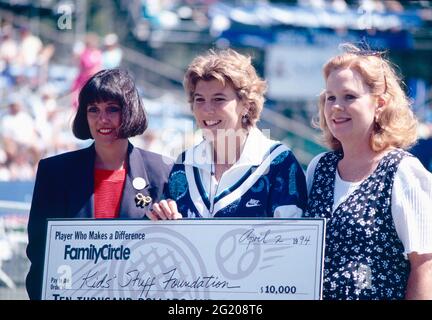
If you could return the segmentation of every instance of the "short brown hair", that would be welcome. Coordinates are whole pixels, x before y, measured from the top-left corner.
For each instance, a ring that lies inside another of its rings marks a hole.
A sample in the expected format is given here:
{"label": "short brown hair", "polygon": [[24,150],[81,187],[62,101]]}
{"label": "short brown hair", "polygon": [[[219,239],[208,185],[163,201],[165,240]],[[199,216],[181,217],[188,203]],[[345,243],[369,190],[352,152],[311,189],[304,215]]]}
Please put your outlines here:
{"label": "short brown hair", "polygon": [[193,103],[193,98],[197,83],[201,80],[205,81],[216,80],[220,81],[224,86],[227,82],[232,85],[239,99],[244,102],[250,107],[246,116],[247,121],[245,126],[248,127],[254,126],[259,119],[265,100],[264,95],[267,88],[266,82],[258,76],[256,71],[251,62],[251,57],[243,55],[231,49],[217,51],[209,50],[206,54],[197,56],[190,64],[185,74],[183,84],[191,107]]}

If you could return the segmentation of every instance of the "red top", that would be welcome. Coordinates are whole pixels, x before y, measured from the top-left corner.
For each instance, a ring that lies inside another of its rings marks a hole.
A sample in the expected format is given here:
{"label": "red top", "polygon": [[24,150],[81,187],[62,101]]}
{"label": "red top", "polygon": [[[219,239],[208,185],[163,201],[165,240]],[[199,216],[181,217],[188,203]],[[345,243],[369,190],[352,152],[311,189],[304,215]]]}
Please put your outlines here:
{"label": "red top", "polygon": [[94,172],[94,210],[96,219],[103,218],[118,218],[123,189],[126,176],[126,169],[123,169],[117,170],[111,170],[95,169]]}

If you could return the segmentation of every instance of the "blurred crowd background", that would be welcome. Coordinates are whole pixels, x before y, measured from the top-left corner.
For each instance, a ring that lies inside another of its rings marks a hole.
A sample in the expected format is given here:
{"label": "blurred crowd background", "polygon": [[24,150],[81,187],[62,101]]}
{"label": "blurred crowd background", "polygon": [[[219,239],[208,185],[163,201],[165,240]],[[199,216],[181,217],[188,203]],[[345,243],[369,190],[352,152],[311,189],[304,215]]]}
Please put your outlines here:
{"label": "blurred crowd background", "polygon": [[317,96],[324,86],[320,69],[328,58],[338,52],[338,44],[345,42],[367,43],[372,49],[386,51],[389,58],[398,66],[419,121],[420,141],[412,150],[432,172],[432,1],[360,0],[289,0],[285,1],[253,0],[224,1],[210,0],[37,0],[0,1],[0,299],[27,299],[23,284],[28,265],[24,252],[27,241],[26,226],[37,165],[40,158],[87,146],[92,142],[76,140],[71,133],[71,121],[74,115],[78,90],[88,76],[104,68],[122,67],[130,71],[136,80],[149,118],[149,128],[143,135],[132,139],[135,145],[176,158],[179,153],[199,139],[182,87],[183,72],[194,56],[208,49],[229,47],[251,55],[258,71],[268,82],[267,100],[259,127],[269,130],[272,137],[287,143],[304,167],[318,153],[327,149],[319,141],[319,132],[311,126],[311,119],[317,115]]}

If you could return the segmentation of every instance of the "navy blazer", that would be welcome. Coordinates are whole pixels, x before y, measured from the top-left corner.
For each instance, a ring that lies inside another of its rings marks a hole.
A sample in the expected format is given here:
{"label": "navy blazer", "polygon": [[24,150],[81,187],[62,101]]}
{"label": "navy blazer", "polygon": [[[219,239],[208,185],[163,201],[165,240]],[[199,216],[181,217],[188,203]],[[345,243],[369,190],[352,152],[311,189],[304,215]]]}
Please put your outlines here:
{"label": "navy blazer", "polygon": [[[93,143],[90,147],[81,150],[70,152],[44,159],[39,162],[30,213],[28,227],[29,243],[27,247],[27,255],[31,263],[31,267],[26,279],[26,288],[30,299],[41,299],[41,294],[47,224],[46,218],[94,218],[94,178],[95,148]],[[164,191],[172,165],[172,160],[157,154],[139,149],[129,143],[128,147],[127,174],[121,201],[119,218],[143,219],[147,211],[151,209],[152,203],[160,201]],[[151,197],[153,201],[149,205],[142,207],[136,205],[135,196],[139,193]],[[137,190],[132,186],[133,178],[142,177],[148,183],[143,190]]]}

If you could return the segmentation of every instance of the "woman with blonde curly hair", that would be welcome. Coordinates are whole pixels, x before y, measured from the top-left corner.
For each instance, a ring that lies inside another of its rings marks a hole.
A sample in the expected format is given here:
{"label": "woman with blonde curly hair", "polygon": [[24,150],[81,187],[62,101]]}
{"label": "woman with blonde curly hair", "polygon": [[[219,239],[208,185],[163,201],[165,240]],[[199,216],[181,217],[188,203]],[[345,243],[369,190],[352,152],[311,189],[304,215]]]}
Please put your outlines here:
{"label": "woman with blonde curly hair", "polygon": [[312,160],[307,171],[307,181],[309,196],[306,217],[327,217],[327,227],[323,295],[324,299],[432,299],[432,216],[430,208],[432,201],[432,176],[421,164],[419,160],[404,150],[416,141],[416,120],[410,108],[410,103],[401,86],[401,82],[389,61],[379,52],[364,50],[346,43],[344,53],[329,60],[323,69],[326,88],[319,97],[319,124],[326,142],[333,151],[318,155]]}
{"label": "woman with blonde curly hair", "polygon": [[184,86],[197,124],[203,132],[204,141],[181,154],[170,175],[165,200],[153,205],[153,210],[147,215],[152,219],[159,219],[231,217],[289,217],[300,216],[306,204],[306,186],[304,174],[292,152],[279,142],[267,138],[256,126],[263,108],[266,83],[257,74],[251,62],[251,58],[230,49],[216,52],[212,50],[195,58],[189,66],[184,77]]}

